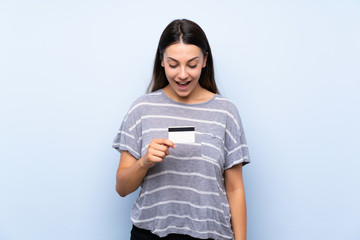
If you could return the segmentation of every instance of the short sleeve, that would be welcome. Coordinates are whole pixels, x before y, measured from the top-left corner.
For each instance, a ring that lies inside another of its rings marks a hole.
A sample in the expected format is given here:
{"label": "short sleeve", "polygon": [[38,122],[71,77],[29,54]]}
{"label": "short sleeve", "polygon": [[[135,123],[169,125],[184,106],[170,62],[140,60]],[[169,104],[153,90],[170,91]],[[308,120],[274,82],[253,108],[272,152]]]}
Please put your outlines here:
{"label": "short sleeve", "polygon": [[131,111],[131,108],[125,117],[117,134],[115,138],[112,146],[120,152],[123,151],[127,151],[137,159],[141,158],[141,143],[142,145],[141,138],[141,118],[137,111]]}
{"label": "short sleeve", "polygon": [[250,161],[248,147],[246,140],[245,135],[242,124],[237,108],[233,105],[229,112],[230,113],[227,118],[226,124],[225,143],[225,163],[224,170],[228,169],[238,164],[247,165]]}

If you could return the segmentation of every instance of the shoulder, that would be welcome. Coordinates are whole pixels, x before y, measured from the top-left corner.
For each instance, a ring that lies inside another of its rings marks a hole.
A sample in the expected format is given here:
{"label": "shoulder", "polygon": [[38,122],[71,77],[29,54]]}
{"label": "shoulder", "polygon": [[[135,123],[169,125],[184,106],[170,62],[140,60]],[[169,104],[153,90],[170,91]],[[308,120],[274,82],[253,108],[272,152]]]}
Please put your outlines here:
{"label": "shoulder", "polygon": [[221,95],[217,94],[216,94],[213,102],[219,107],[227,111],[233,112],[237,112],[238,110],[236,104],[231,100]]}
{"label": "shoulder", "polygon": [[226,113],[227,121],[230,125],[231,125],[235,124],[237,129],[240,129],[241,127],[241,119],[238,108],[237,107],[235,103],[231,100],[221,95],[217,94],[215,97],[213,102],[216,104],[216,108],[220,109]]}

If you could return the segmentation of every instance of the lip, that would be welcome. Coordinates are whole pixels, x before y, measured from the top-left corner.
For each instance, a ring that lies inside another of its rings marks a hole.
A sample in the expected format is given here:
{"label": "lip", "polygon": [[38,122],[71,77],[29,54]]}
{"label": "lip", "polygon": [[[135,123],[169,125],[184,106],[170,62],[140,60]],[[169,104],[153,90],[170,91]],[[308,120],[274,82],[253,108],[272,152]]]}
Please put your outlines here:
{"label": "lip", "polygon": [[183,82],[179,82],[175,81],[175,82],[177,86],[180,90],[186,90],[189,86],[191,82],[191,80],[189,81]]}

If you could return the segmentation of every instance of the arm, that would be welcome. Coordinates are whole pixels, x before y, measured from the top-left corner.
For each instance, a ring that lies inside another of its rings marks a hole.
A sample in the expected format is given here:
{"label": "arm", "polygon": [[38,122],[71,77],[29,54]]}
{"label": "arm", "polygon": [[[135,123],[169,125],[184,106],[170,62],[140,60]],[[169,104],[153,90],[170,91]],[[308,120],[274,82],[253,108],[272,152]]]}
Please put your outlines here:
{"label": "arm", "polygon": [[175,148],[174,143],[167,139],[153,139],[149,146],[146,154],[138,160],[134,157],[127,151],[122,151],[121,154],[120,161],[116,176],[116,190],[120,196],[124,197],[129,194],[135,191],[139,187],[143,180],[149,168],[153,166],[156,163],[160,162],[170,153],[169,148],[171,147]]}
{"label": "arm", "polygon": [[234,240],[246,240],[246,207],[245,192],[243,183],[242,170],[242,165],[238,164],[229,169],[225,170],[225,186],[230,208],[232,218],[231,218],[234,235]]}

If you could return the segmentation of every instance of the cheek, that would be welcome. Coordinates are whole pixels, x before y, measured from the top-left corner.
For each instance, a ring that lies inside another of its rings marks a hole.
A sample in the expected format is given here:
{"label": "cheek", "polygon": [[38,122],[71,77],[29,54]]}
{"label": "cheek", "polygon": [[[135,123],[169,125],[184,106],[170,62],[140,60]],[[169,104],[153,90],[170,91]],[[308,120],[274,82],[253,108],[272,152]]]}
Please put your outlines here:
{"label": "cheek", "polygon": [[201,74],[202,68],[197,68],[195,69],[191,69],[193,70],[189,71],[189,74],[195,78],[199,78]]}
{"label": "cheek", "polygon": [[165,68],[165,74],[168,79],[176,77],[177,73],[176,71],[170,68]]}

